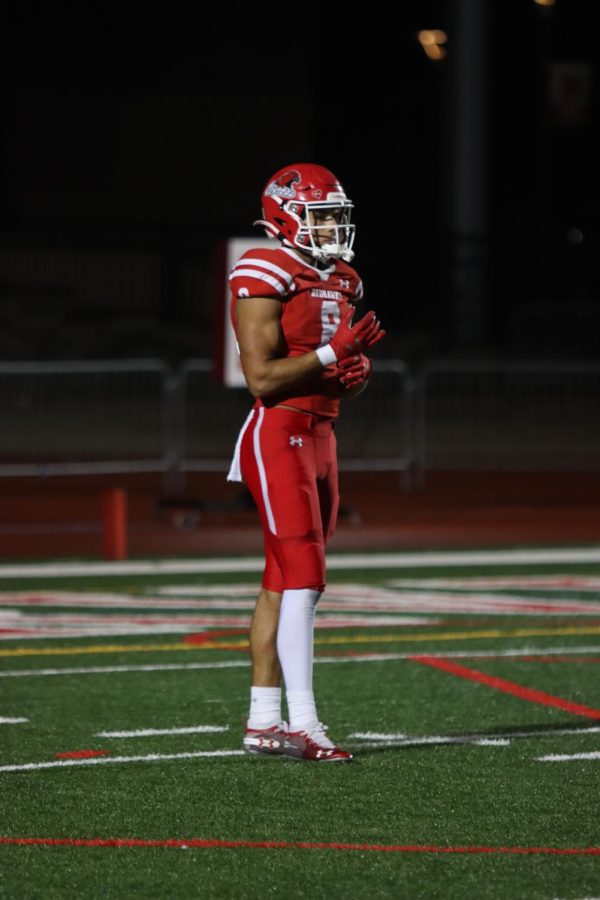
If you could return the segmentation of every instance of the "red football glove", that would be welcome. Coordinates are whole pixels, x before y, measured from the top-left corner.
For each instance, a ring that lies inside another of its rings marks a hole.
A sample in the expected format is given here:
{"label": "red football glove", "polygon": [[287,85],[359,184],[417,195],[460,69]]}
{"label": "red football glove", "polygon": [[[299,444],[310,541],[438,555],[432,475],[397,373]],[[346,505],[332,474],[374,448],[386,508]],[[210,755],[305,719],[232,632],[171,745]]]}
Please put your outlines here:
{"label": "red football glove", "polygon": [[349,388],[364,384],[370,378],[372,371],[372,363],[370,359],[362,354],[358,356],[348,357],[337,365],[342,371],[339,377],[340,382],[347,388]]}
{"label": "red football glove", "polygon": [[359,354],[378,343],[385,335],[385,331],[381,329],[375,313],[371,310],[357,323],[353,327],[351,323],[355,310],[354,306],[349,304],[347,310],[342,316],[340,324],[335,334],[330,342],[330,346],[334,353],[338,363],[351,356]]}

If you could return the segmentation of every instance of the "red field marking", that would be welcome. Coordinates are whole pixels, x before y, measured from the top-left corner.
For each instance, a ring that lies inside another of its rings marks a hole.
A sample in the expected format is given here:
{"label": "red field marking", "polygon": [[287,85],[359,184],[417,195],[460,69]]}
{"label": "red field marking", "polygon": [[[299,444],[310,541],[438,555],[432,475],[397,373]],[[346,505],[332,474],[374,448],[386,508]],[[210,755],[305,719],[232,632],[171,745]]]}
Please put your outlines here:
{"label": "red field marking", "polygon": [[[323,650],[315,652],[315,658],[326,657],[326,658],[333,657],[351,658],[370,657],[374,655],[372,651],[350,651]],[[394,654],[376,654],[379,656],[397,656]]]}
{"label": "red field marking", "polygon": [[86,750],[79,750],[63,752],[54,754],[56,759],[82,759],[103,756],[111,754],[112,750],[97,750],[90,749]]}
{"label": "red field marking", "polygon": [[62,838],[0,837],[0,844],[8,845],[124,848],[176,848],[231,849],[242,848],[275,850],[282,849],[328,850],[343,851],[407,853],[460,854],[502,854],[525,855],[600,856],[600,847],[531,847],[475,846],[401,845],[368,844],[333,842],[265,841],[226,840],[193,838],[187,839],[168,839],[160,840],[125,838],[94,839]]}
{"label": "red field marking", "polygon": [[524,656],[519,658],[519,662],[562,663],[590,663],[595,664],[600,663],[600,657],[561,656]]}
{"label": "red field marking", "polygon": [[546,706],[557,708],[570,713],[593,719],[600,719],[600,711],[592,708],[563,699],[539,690],[531,689],[508,680],[497,677],[490,676],[478,670],[461,665],[444,658],[424,656],[411,656],[412,661],[426,665],[468,680],[483,684],[494,689],[513,695],[521,699]]}
{"label": "red field marking", "polygon": [[197,644],[202,644],[219,637],[244,636],[248,637],[249,633],[248,628],[239,628],[235,629],[229,629],[213,630],[197,633],[187,634],[182,639],[184,643]]}

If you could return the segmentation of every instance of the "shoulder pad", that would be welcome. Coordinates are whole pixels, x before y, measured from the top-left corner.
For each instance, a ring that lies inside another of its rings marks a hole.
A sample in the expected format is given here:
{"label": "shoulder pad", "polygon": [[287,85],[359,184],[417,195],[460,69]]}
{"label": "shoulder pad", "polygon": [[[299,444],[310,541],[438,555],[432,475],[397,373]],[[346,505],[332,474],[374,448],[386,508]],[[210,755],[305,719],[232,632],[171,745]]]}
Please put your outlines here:
{"label": "shoulder pad", "polygon": [[278,248],[272,249],[259,248],[245,252],[232,270],[229,279],[233,293],[240,297],[271,297],[282,299],[295,289],[294,279],[291,270],[293,266],[292,260]]}

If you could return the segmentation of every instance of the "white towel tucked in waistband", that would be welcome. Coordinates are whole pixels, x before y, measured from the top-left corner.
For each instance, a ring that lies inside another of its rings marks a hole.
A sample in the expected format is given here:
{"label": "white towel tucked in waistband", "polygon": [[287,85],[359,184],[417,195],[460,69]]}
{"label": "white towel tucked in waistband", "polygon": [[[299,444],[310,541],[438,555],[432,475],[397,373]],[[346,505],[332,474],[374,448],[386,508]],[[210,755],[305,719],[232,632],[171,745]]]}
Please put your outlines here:
{"label": "white towel tucked in waistband", "polygon": [[251,421],[255,411],[253,408],[250,412],[241,429],[238,436],[233,456],[227,477],[227,482],[243,482],[240,463],[240,459],[241,445],[245,432]]}

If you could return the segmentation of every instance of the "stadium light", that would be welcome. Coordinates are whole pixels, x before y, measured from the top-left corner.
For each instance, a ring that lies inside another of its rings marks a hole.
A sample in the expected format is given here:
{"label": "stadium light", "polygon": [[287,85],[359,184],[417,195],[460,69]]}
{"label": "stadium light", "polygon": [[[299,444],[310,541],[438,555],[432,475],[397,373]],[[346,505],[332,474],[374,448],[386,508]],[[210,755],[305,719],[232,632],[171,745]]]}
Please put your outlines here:
{"label": "stadium light", "polygon": [[437,61],[446,57],[446,51],[443,45],[447,42],[447,35],[443,30],[437,29],[425,29],[418,32],[417,37],[424,51],[428,58]]}

